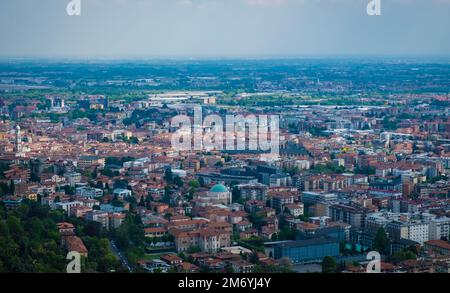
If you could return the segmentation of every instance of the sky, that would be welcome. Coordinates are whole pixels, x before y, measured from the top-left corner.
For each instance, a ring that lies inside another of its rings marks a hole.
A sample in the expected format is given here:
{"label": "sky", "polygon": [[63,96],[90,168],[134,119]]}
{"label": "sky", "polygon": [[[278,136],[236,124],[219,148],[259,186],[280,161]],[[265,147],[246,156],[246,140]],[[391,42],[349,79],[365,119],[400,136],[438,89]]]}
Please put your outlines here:
{"label": "sky", "polygon": [[86,58],[227,57],[273,57],[383,55],[450,55],[450,0],[382,0],[382,16],[369,16],[365,10],[369,0],[81,0],[81,16],[68,16],[65,9],[70,0],[0,0],[0,57]]}

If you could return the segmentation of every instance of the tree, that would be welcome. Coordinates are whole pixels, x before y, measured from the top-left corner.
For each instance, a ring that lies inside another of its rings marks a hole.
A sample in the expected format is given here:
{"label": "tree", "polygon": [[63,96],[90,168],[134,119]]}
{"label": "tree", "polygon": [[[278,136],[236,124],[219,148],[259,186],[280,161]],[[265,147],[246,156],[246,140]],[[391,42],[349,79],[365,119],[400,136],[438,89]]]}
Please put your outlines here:
{"label": "tree", "polygon": [[240,196],[240,192],[237,186],[234,186],[232,189],[232,200],[233,202],[237,202],[241,197]]}
{"label": "tree", "polygon": [[145,201],[144,196],[141,196],[138,206],[143,207],[145,207]]}
{"label": "tree", "polygon": [[405,249],[407,250],[401,250],[396,252],[391,258],[392,262],[397,263],[403,261],[412,259],[416,259],[417,257],[412,251]]}
{"label": "tree", "polygon": [[249,261],[254,264],[258,264],[259,262],[259,260],[258,253],[254,251],[254,252],[251,253],[249,257]]}
{"label": "tree", "polygon": [[171,169],[169,168],[165,170],[165,175],[164,179],[168,182],[166,183],[172,183],[173,179],[173,174]]}
{"label": "tree", "polygon": [[181,188],[182,186],[183,188],[184,183],[182,179],[178,176],[176,176],[174,180],[174,182],[177,186]]}
{"label": "tree", "polygon": [[202,252],[201,251],[200,247],[196,246],[191,246],[187,249],[187,253],[191,254],[196,253]]}
{"label": "tree", "polygon": [[0,222],[0,271],[8,272],[49,273],[60,273],[64,271],[66,263],[64,250],[60,249],[58,244],[60,236],[48,208],[44,208],[37,204],[24,200],[20,208],[21,212],[15,211],[10,211],[2,215]]}
{"label": "tree", "polygon": [[171,201],[171,195],[172,191],[170,187],[168,186],[166,186],[164,190],[164,194],[162,200],[162,202],[166,203],[170,205]]}
{"label": "tree", "polygon": [[198,180],[192,180],[189,182],[189,186],[193,188],[199,188],[200,186],[200,184]]}
{"label": "tree", "polygon": [[111,178],[114,177],[114,173],[111,169],[106,168],[101,172],[102,174],[103,175]]}
{"label": "tree", "polygon": [[205,182],[203,178],[204,177],[200,177],[198,180],[199,183],[201,187],[204,187],[205,186]]}
{"label": "tree", "polygon": [[128,186],[128,181],[124,179],[122,180],[115,180],[114,183],[113,187],[115,188],[119,188],[126,189]]}
{"label": "tree", "polygon": [[380,253],[381,254],[386,253],[387,249],[388,242],[388,238],[386,232],[383,227],[380,227],[377,232],[374,242],[374,249]]}
{"label": "tree", "polygon": [[335,259],[333,257],[329,256],[325,256],[323,259],[322,264],[322,273],[335,273],[337,268],[337,264]]}

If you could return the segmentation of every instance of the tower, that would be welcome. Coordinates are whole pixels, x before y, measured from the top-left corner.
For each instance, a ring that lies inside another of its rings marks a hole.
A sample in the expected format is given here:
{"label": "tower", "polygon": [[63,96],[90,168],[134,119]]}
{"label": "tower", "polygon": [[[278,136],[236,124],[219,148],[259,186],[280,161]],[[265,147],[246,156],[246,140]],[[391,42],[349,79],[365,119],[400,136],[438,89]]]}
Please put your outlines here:
{"label": "tower", "polygon": [[16,154],[18,154],[22,152],[22,142],[21,133],[21,129],[19,125],[16,126],[15,139],[15,150]]}

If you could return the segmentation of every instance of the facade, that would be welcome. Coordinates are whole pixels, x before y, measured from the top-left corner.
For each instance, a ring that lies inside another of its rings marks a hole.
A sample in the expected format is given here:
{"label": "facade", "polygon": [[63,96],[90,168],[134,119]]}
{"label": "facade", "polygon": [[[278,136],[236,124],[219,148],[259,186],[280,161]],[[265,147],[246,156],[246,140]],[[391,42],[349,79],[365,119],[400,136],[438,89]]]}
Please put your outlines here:
{"label": "facade", "polygon": [[310,239],[294,241],[282,241],[265,243],[265,247],[266,255],[275,259],[279,259],[285,257],[291,259],[293,263],[299,263],[303,264],[310,263],[320,263],[325,256],[330,256],[335,257],[339,256],[339,240],[332,238],[320,238],[316,239]]}
{"label": "facade", "polygon": [[85,219],[87,220],[96,222],[101,223],[102,227],[109,229],[109,216],[107,212],[106,212],[95,210],[92,211],[85,214]]}
{"label": "facade", "polygon": [[289,194],[279,194],[281,195],[276,195],[271,198],[271,206],[275,209],[280,212],[283,211],[284,207],[288,205],[294,204],[294,200],[295,200],[294,196]]}
{"label": "facade", "polygon": [[421,244],[422,245],[427,241],[429,240],[429,224],[427,223],[422,223],[418,222],[416,223],[411,223],[407,226],[409,226],[409,230],[408,237],[407,239],[415,241]]}
{"label": "facade", "polygon": [[387,232],[393,241],[398,241],[401,239],[408,239],[417,242],[422,245],[425,242],[429,240],[429,224],[420,222],[412,222],[394,221],[387,224],[386,227]]}
{"label": "facade", "polygon": [[365,224],[365,212],[363,209],[344,205],[332,205],[329,209],[332,221],[337,222],[341,221],[350,225],[355,228],[364,228]]}
{"label": "facade", "polygon": [[429,224],[429,239],[432,240],[436,240],[447,239],[448,241],[450,234],[450,218],[446,217],[441,217],[443,218],[436,218],[431,220]]}
{"label": "facade", "polygon": [[70,173],[66,173],[64,176],[71,187],[75,187],[76,185],[77,184],[81,182],[81,174],[79,173],[74,172]]}
{"label": "facade", "polygon": [[95,156],[81,156],[78,161],[77,163],[78,167],[83,168],[87,168],[93,166],[99,166],[104,167],[105,165],[105,160],[106,159]]}
{"label": "facade", "polygon": [[436,252],[443,255],[450,255],[450,245],[448,242],[441,240],[431,240],[424,243],[424,248],[431,251]]}
{"label": "facade", "polygon": [[304,207],[303,203],[295,203],[293,204],[289,204],[285,206],[285,207],[292,216],[297,217],[304,215]]}
{"label": "facade", "polygon": [[268,188],[266,185],[259,183],[255,184],[242,184],[237,186],[238,189],[240,194],[240,197],[245,200],[255,200],[266,201],[267,199],[267,194]]}
{"label": "facade", "polygon": [[80,201],[74,201],[72,202],[60,202],[54,203],[55,209],[60,209],[64,210],[69,216],[71,213],[71,209],[74,207],[81,206],[84,204]]}
{"label": "facade", "polygon": [[255,265],[244,260],[236,260],[230,262],[233,272],[234,273],[252,273],[254,269]]}
{"label": "facade", "polygon": [[174,236],[176,248],[178,252],[186,252],[189,248],[194,247],[198,247],[204,252],[214,253],[218,251],[224,247],[229,247],[231,244],[231,232],[222,230],[207,228],[203,228],[188,232],[177,230],[171,230],[170,233]]}
{"label": "facade", "polygon": [[97,188],[89,187],[83,186],[85,187],[80,187],[76,188],[76,195],[81,197],[93,199],[91,198],[97,198],[103,196],[103,190]]}
{"label": "facade", "polygon": [[118,188],[113,190],[113,195],[119,197],[117,198],[122,199],[133,196],[132,195],[132,191],[127,189]]}
{"label": "facade", "polygon": [[386,224],[386,230],[392,240],[396,241],[400,241],[402,239],[409,239],[409,229],[407,224],[399,221],[393,221],[391,222]]}

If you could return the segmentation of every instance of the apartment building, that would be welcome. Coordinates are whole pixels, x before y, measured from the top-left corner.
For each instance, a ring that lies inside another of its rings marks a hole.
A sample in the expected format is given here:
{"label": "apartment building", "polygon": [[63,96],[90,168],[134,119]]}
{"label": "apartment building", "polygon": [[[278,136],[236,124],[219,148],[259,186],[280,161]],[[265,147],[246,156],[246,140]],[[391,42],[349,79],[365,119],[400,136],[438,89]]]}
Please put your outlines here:
{"label": "apartment building", "polygon": [[76,188],[76,195],[84,198],[88,198],[90,199],[97,198],[103,196],[103,190],[96,188],[85,186],[81,187]]}
{"label": "apartment building", "polygon": [[450,218],[446,217],[442,217],[440,218],[436,218],[431,220],[429,224],[429,238],[430,240],[434,240],[449,239],[450,233]]}
{"label": "apartment building", "polygon": [[204,252],[214,253],[220,250],[221,248],[230,246],[232,233],[227,231],[223,230],[208,228],[203,228],[187,232],[175,229],[168,231],[174,236],[176,248],[178,252],[183,252],[187,251],[191,247],[198,247]]}
{"label": "apartment building", "polygon": [[329,213],[332,221],[337,222],[343,222],[349,224],[355,228],[364,228],[365,224],[365,220],[366,214],[365,210],[361,208],[350,206],[338,204],[329,206]]}

